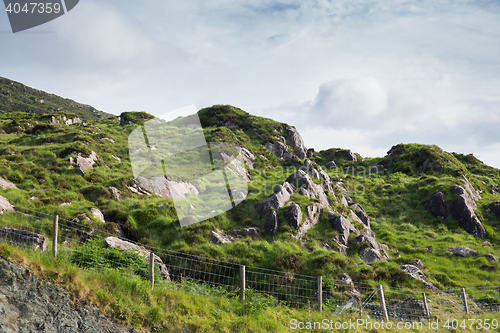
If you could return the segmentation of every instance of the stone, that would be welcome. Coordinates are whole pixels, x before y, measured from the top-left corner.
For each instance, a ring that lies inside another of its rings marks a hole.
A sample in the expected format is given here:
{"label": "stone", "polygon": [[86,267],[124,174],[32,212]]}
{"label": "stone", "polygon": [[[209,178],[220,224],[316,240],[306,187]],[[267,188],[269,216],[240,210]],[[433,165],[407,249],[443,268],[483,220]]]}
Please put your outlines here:
{"label": "stone", "polygon": [[99,209],[95,208],[91,208],[90,211],[93,217],[97,220],[103,223],[105,223],[106,222],[103,214]]}
{"label": "stone", "polygon": [[288,182],[284,182],[283,185],[280,185],[277,190],[274,194],[267,198],[261,206],[262,206],[260,210],[260,215],[272,208],[278,209],[283,207],[286,202],[290,200],[291,196],[294,192],[293,188]]}
{"label": "stone", "polygon": [[162,176],[147,178],[140,176],[134,179],[136,186],[146,194],[155,194],[167,198],[184,199],[186,195],[191,193],[197,195],[199,193],[196,187],[192,184],[185,182],[179,182],[169,181],[166,177]]}
{"label": "stone", "polygon": [[210,239],[212,243],[217,244],[228,244],[233,242],[237,239],[235,237],[227,235],[224,232],[217,229],[217,231],[211,231],[211,235]]}
{"label": "stone", "polygon": [[297,230],[302,222],[302,213],[300,205],[296,204],[297,203],[292,203],[291,205],[284,210],[284,216],[288,221],[291,227]]}
{"label": "stone", "polygon": [[24,230],[8,227],[0,227],[0,239],[4,240],[18,244],[27,246],[33,249],[38,250],[46,251],[48,244],[46,239],[43,235],[36,233]]}
{"label": "stone", "polygon": [[[135,244],[118,238],[113,236],[109,236],[104,241],[104,248],[118,248],[124,251],[132,251],[138,253],[142,257],[149,263],[150,259],[150,251],[147,250]],[[171,281],[170,276],[167,268],[160,257],[153,253],[153,259],[155,265],[159,266],[160,274],[164,280]]]}
{"label": "stone", "polygon": [[481,198],[481,196],[478,191],[474,189],[474,188],[467,178],[463,175],[460,176],[464,184],[465,188],[469,193],[472,199],[476,201],[479,201]]}
{"label": "stone", "polygon": [[379,253],[381,252],[373,249],[373,248],[368,247],[363,249],[359,252],[359,254],[360,258],[364,261],[368,263],[372,263],[376,261],[380,261],[386,259],[383,254]]}
{"label": "stone", "polygon": [[493,214],[498,218],[500,217],[500,201],[494,201],[489,204],[488,207]]}
{"label": "stone", "polygon": [[418,259],[413,259],[412,263],[410,264],[417,267],[422,270],[422,269],[426,269],[425,265],[423,264],[422,260]]}
{"label": "stone", "polygon": [[322,204],[318,203],[313,204],[306,207],[306,217],[305,219],[299,227],[297,231],[297,234],[295,238],[300,240],[304,237],[308,230],[319,223],[320,219]]}
{"label": "stone", "polygon": [[14,189],[18,189],[18,187],[13,183],[1,177],[0,178],[0,187],[3,191],[4,190],[11,188]]}
{"label": "stone", "polygon": [[433,215],[437,217],[444,217],[446,216],[446,212],[444,204],[445,202],[445,197],[443,193],[441,192],[437,192],[432,195],[429,200],[425,203],[424,208],[430,212]]}
{"label": "stone", "polygon": [[464,257],[467,257],[476,253],[477,252],[469,248],[461,246],[457,246],[459,247],[452,247],[445,249],[448,251],[449,251],[454,254],[457,255]]}
{"label": "stone", "polygon": [[417,267],[413,265],[407,264],[408,265],[404,265],[400,266],[400,270],[401,269],[408,274],[409,277],[423,281],[427,281],[428,279],[428,277]]}
{"label": "stone", "polygon": [[241,148],[241,154],[243,158],[243,159],[249,168],[249,169],[253,170],[254,168],[255,156],[247,149],[243,147],[239,147]]}
{"label": "stone", "polygon": [[378,166],[374,166],[370,167],[369,172],[369,174],[373,174],[378,175],[380,173],[386,173],[387,171],[387,169],[385,169],[384,165],[376,165]]}
{"label": "stone", "polygon": [[8,199],[2,196],[0,196],[0,214],[2,214],[5,212],[14,212],[14,206],[10,203]]}
{"label": "stone", "polygon": [[233,229],[232,233],[237,237],[251,236],[254,237],[261,237],[261,229],[257,227],[249,227],[247,228]]}
{"label": "stone", "polygon": [[307,158],[311,158],[314,157],[315,153],[315,152],[314,148],[308,148],[306,154]]}
{"label": "stone", "polygon": [[85,174],[84,170],[79,167],[78,166],[75,170],[75,173],[83,177],[85,176]]}
{"label": "stone", "polygon": [[351,223],[348,219],[341,215],[335,214],[332,211],[329,215],[329,221],[333,229],[340,233],[336,237],[337,242],[345,246],[347,246],[349,238],[350,233],[353,232],[357,235],[360,235],[360,233]]}
{"label": "stone", "polygon": [[98,157],[96,153],[93,150],[89,156],[90,157],[85,158],[80,155],[76,157],[76,162],[77,168],[79,168],[82,170],[92,170],[93,166],[96,162]]}
{"label": "stone", "polygon": [[460,227],[469,233],[479,238],[485,238],[487,234],[485,229],[475,214],[474,210],[478,208],[475,203],[467,194],[460,194],[454,202],[450,206],[450,212],[453,218],[459,222]]}
{"label": "stone", "polygon": [[265,224],[265,232],[269,235],[274,235],[277,233],[278,229],[278,220],[276,211],[272,210],[271,211],[269,215],[266,219]]}
{"label": "stone", "polygon": [[339,152],[339,156],[346,158],[349,161],[356,162],[357,160],[357,156],[350,150],[347,150]]}
{"label": "stone", "polygon": [[349,207],[353,209],[357,217],[361,220],[363,224],[369,228],[370,228],[370,219],[369,217],[363,208],[359,203],[356,203],[349,206]]}
{"label": "stone", "polygon": [[336,168],[336,163],[333,161],[328,162],[325,166],[328,169],[332,169]]}
{"label": "stone", "polygon": [[495,261],[499,261],[499,258],[492,254],[489,254],[485,255],[486,259],[490,262]]}
{"label": "stone", "polygon": [[293,149],[295,155],[300,159],[305,159],[307,155],[306,156],[306,151],[302,137],[301,137],[296,128],[292,127],[288,127],[287,129],[289,141],[290,141],[290,144]]}
{"label": "stone", "polygon": [[117,200],[118,201],[122,200],[121,199],[120,191],[115,187],[108,187],[107,189],[113,197],[114,196]]}
{"label": "stone", "polygon": [[423,166],[424,171],[430,170],[431,171],[436,171],[441,172],[443,171],[443,167],[436,161],[429,158],[428,158],[424,161]]}
{"label": "stone", "polygon": [[299,169],[287,178],[286,180],[289,184],[293,184],[294,186],[298,188],[299,187],[298,182],[299,179],[303,177],[306,173],[305,171]]}

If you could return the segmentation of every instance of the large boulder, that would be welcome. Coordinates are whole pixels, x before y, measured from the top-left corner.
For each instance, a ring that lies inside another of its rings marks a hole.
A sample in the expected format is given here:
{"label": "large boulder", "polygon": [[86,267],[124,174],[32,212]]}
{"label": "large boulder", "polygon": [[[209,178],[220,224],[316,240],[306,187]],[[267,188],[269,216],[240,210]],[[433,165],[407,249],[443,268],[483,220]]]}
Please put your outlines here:
{"label": "large boulder", "polygon": [[329,162],[324,166],[329,169],[333,169],[336,168],[336,164],[333,160]]}
{"label": "large boulder", "polygon": [[356,215],[361,221],[363,224],[369,228],[370,228],[370,219],[369,217],[361,205],[357,203],[350,205],[350,209],[351,207],[354,211]]}
{"label": "large boulder", "polygon": [[5,212],[14,212],[14,206],[10,203],[8,199],[2,196],[0,196],[0,214],[2,214]]}
{"label": "large boulder", "polygon": [[306,207],[306,218],[302,224],[300,226],[297,231],[296,239],[302,239],[310,228],[318,224],[320,220],[322,204],[318,203],[313,204]]}
{"label": "large boulder", "polygon": [[262,205],[261,204],[260,213],[261,215],[265,212],[272,208],[278,209],[283,207],[286,202],[290,200],[291,196],[294,192],[294,188],[288,182],[284,182],[283,185],[280,185],[275,193],[266,199]]}
{"label": "large boulder", "polygon": [[370,229],[366,229],[363,234],[356,237],[356,242],[365,244],[366,245],[359,253],[360,258],[369,263],[380,260],[385,260],[391,258],[386,251],[387,246],[378,242],[375,237],[374,232]]}
{"label": "large boulder", "polygon": [[340,233],[336,237],[336,241],[344,246],[348,246],[349,236],[352,231],[357,235],[360,235],[360,232],[351,224],[350,220],[341,215],[330,213],[329,216],[329,221],[333,229],[338,231]]}
{"label": "large boulder", "polygon": [[234,237],[226,234],[224,232],[217,229],[217,231],[211,231],[211,235],[210,239],[212,243],[217,244],[226,244],[234,242],[236,240],[238,240]]}
{"label": "large boulder", "polygon": [[[150,251],[147,250],[133,243],[112,236],[108,237],[104,240],[104,248],[116,248],[120,249],[124,251],[131,251],[137,253],[142,257],[149,263],[150,259]],[[160,270],[160,274],[165,280],[170,281],[170,276],[167,268],[160,257],[153,253],[154,264],[158,266]]]}
{"label": "large boulder", "polygon": [[36,233],[24,230],[8,227],[0,227],[0,240],[4,240],[18,244],[22,245],[27,246],[36,250],[41,249],[39,250],[46,251],[48,243],[46,239],[43,235]]}
{"label": "large boulder", "polygon": [[387,257],[382,253],[381,252],[369,247],[367,247],[362,249],[359,253],[360,258],[367,263],[372,263],[376,261],[382,261],[387,259]]}
{"label": "large boulder", "polygon": [[300,159],[305,159],[307,155],[303,140],[301,136],[298,132],[296,128],[292,127],[288,127],[287,130],[290,143],[294,151],[294,154]]}
{"label": "large boulder", "polygon": [[249,168],[249,169],[253,170],[254,168],[255,156],[247,149],[243,147],[241,147],[241,154],[243,158],[243,159]]}
{"label": "large boulder", "polygon": [[469,233],[479,238],[486,238],[486,231],[484,227],[476,216],[474,211],[477,207],[474,201],[466,194],[460,194],[454,202],[450,206],[450,212],[453,218],[459,222],[460,227]]}
{"label": "large boulder", "polygon": [[95,208],[91,208],[90,211],[93,217],[97,220],[103,223],[106,223],[105,218],[103,214],[99,209]]}
{"label": "large boulder", "polygon": [[459,176],[462,178],[464,185],[466,189],[469,193],[472,199],[476,201],[479,201],[481,198],[481,196],[477,190],[475,190],[475,189],[469,181],[464,175]]}
{"label": "large boulder", "polygon": [[500,201],[494,201],[488,205],[488,207],[493,214],[498,218],[500,217]]}
{"label": "large boulder", "polygon": [[437,192],[432,195],[429,200],[425,203],[424,208],[430,212],[433,215],[437,217],[445,217],[446,213],[445,207],[444,205],[445,201],[445,197],[443,193],[441,192]]}
{"label": "large boulder", "polygon": [[291,205],[284,210],[284,216],[288,221],[291,227],[295,229],[298,229],[302,222],[302,213],[300,205],[296,204],[297,203],[292,203]]}
{"label": "large boulder", "polygon": [[407,264],[408,265],[404,265],[400,266],[401,269],[408,274],[409,277],[423,281],[427,281],[428,279],[428,277],[417,267],[413,265]]}
{"label": "large boulder", "polygon": [[266,219],[265,226],[265,232],[270,235],[274,235],[277,233],[278,229],[278,219],[276,211],[272,210],[271,211],[269,215]]}
{"label": "large boulder", "polygon": [[139,191],[149,194],[155,194],[167,198],[172,198],[181,199],[185,198],[185,194],[194,194],[198,195],[198,191],[196,187],[192,184],[184,182],[179,182],[169,181],[166,177],[162,176],[147,178],[140,176],[134,179],[136,187],[141,190]]}
{"label": "large boulder", "polygon": [[461,246],[456,246],[458,247],[452,247],[445,249],[448,251],[449,251],[454,254],[457,255],[464,257],[467,257],[471,255],[476,253],[477,252],[469,248]]}
{"label": "large boulder", "polygon": [[9,188],[17,189],[18,187],[13,183],[1,177],[0,178],[0,188],[4,190],[8,189]]}
{"label": "large boulder", "polygon": [[88,157],[84,157],[79,154],[76,158],[76,162],[77,168],[78,168],[84,171],[87,170],[92,170],[94,165],[99,157],[97,155],[93,150],[90,155]]}

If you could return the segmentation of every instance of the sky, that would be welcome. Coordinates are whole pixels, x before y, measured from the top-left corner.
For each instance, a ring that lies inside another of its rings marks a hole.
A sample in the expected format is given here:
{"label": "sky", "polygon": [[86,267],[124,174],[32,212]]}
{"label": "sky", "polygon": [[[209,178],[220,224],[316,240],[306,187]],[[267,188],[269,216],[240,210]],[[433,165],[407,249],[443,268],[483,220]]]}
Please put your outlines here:
{"label": "sky", "polygon": [[253,114],[272,118],[295,126],[303,136],[306,146],[317,151],[334,147],[348,148],[366,157],[384,156],[393,145],[400,143],[436,144],[445,150],[474,155],[489,165],[500,169],[500,0],[470,0],[301,0],[297,1],[231,0],[140,1],[120,0],[82,0],[74,9],[55,20],[24,32],[12,34],[6,13],[0,10],[0,75],[35,88],[91,105],[100,110],[118,115],[125,111],[145,111],[158,116],[168,112],[183,114],[216,104],[231,104]]}

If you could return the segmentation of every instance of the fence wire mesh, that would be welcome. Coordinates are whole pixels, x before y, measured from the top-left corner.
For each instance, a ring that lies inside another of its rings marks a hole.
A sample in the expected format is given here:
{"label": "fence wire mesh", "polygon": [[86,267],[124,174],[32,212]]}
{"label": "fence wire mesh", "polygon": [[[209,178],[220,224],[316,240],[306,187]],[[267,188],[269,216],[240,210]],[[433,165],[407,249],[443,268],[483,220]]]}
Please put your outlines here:
{"label": "fence wire mesh", "polygon": [[[329,311],[335,315],[354,313],[382,321],[385,315],[391,320],[415,322],[437,316],[468,312],[474,314],[500,311],[500,287],[485,287],[458,289],[448,289],[444,291],[426,291],[425,295],[420,291],[383,287],[383,303],[381,299],[380,286],[353,282],[348,276],[337,279],[322,279],[320,288],[317,277],[254,267],[246,267],[244,277],[246,290],[269,297],[286,306],[302,308],[318,308],[319,298],[324,311]],[[124,275],[138,276],[145,279],[150,279],[150,259],[154,259],[155,281],[171,281],[172,285],[183,286],[184,290],[198,293],[205,288],[197,288],[193,284],[210,288],[217,288],[218,293],[235,296],[241,289],[242,276],[239,264],[158,248],[150,248],[141,244],[120,238],[105,231],[96,229],[77,220],[67,220],[58,218],[58,256],[65,256],[73,263],[85,268],[99,270],[105,268],[117,269]],[[42,251],[47,251],[53,249],[54,215],[15,206],[15,211],[0,215],[0,240]],[[385,302],[385,311],[381,305]],[[186,288],[190,283],[192,288]]]}

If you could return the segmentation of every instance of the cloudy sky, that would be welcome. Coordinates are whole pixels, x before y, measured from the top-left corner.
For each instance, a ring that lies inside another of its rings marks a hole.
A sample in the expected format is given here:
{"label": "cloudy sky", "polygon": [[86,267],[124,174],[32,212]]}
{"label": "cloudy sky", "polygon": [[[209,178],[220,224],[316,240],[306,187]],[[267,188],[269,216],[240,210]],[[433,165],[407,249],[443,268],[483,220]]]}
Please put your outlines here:
{"label": "cloudy sky", "polygon": [[307,145],[318,150],[333,147],[349,148],[366,156],[383,156],[393,144],[414,142],[438,145],[448,151],[472,153],[490,165],[500,168],[500,2],[496,0],[335,0],[266,1],[262,0],[190,0],[178,1],[82,0],[72,11],[53,21],[25,32],[12,34],[6,13],[0,12],[0,75],[36,88],[76,100],[114,114],[132,110],[142,110],[158,115],[184,107],[194,110],[215,104],[232,104],[254,114],[265,116],[297,126]]}

